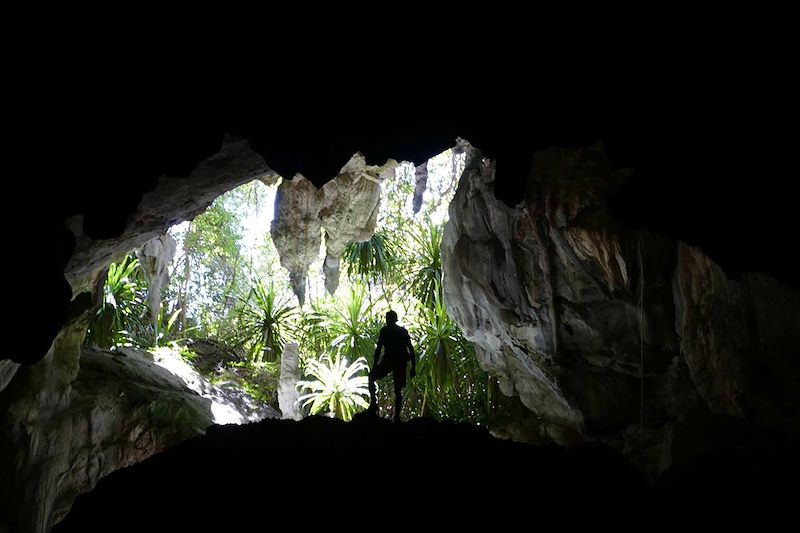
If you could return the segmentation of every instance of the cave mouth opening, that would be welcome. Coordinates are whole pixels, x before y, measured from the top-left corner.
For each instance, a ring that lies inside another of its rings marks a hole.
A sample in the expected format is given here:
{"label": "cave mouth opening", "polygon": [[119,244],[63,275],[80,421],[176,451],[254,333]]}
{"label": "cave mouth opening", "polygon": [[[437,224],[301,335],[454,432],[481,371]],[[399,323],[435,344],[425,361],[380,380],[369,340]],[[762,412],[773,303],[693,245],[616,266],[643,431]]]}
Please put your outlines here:
{"label": "cave mouth opening", "polygon": [[[503,424],[520,415],[521,404],[501,394],[496,379],[479,367],[474,347],[449,315],[442,290],[441,242],[450,207],[468,154],[457,145],[417,166],[408,162],[395,163],[376,180],[362,180],[362,185],[378,184],[378,201],[363,240],[348,240],[342,248],[336,222],[352,222],[347,211],[360,206],[347,205],[336,207],[345,214],[310,230],[282,226],[280,219],[292,216],[292,190],[283,188],[305,178],[252,180],[218,196],[204,212],[173,227],[108,267],[101,305],[88,328],[85,344],[98,349],[139,351],[211,400],[214,423],[248,423],[266,417],[302,418],[314,413],[349,420],[368,406],[367,373],[374,365],[375,344],[389,309],[399,314],[399,324],[409,330],[417,359],[416,377],[409,380],[403,393],[402,418],[428,417],[487,426]],[[394,395],[391,377],[377,382],[379,415],[388,418],[394,416]],[[298,294],[295,254],[300,248],[312,248]],[[341,245],[335,251],[337,285],[331,285],[331,248],[336,240]],[[342,180],[340,174],[333,182],[347,196],[357,180]],[[330,196],[324,189],[311,189],[311,195]]]}

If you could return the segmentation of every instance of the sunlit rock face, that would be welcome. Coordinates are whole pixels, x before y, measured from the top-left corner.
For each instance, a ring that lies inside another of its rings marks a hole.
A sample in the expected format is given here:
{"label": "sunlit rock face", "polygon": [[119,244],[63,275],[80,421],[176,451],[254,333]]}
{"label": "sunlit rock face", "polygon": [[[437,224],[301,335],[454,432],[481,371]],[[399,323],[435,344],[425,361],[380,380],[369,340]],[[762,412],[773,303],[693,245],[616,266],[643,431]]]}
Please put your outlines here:
{"label": "sunlit rock face", "polygon": [[176,177],[162,176],[154,190],[145,193],[142,200],[130,217],[124,231],[118,238],[94,240],[83,234],[81,217],[68,221],[68,227],[75,235],[76,247],[65,270],[65,276],[75,293],[82,291],[100,270],[126,253],[165,233],[172,226],[186,220],[190,220],[202,212],[220,195],[254,179],[260,179],[268,185],[274,184],[279,178],[267,165],[262,157],[251,149],[248,141],[226,138],[219,152],[198,164],[189,177]]}
{"label": "sunlit rock face", "polygon": [[445,302],[450,313],[475,345],[482,366],[499,377],[503,392],[517,395],[541,420],[589,435],[606,436],[622,432],[641,421],[653,428],[708,411],[748,417],[757,422],[787,420],[800,406],[798,392],[791,386],[798,378],[800,300],[797,293],[764,276],[747,277],[740,282],[728,280],[718,266],[696,249],[647,232],[628,231],[612,221],[605,202],[626,173],[611,170],[600,145],[578,150],[550,149],[535,155],[523,202],[511,208],[493,197],[494,163],[473,150],[452,205],[442,245]]}
{"label": "sunlit rock face", "polygon": [[299,393],[298,395],[297,385],[301,378],[301,374],[299,366],[299,345],[296,343],[287,343],[281,355],[281,367],[278,391],[278,396],[279,406],[282,414],[282,418],[286,419],[299,420],[303,418],[301,408],[298,402]]}
{"label": "sunlit rock face", "polygon": [[414,213],[418,213],[420,210],[422,205],[424,193],[427,187],[428,177],[427,162],[415,166],[415,185],[412,202],[412,209]]}
{"label": "sunlit rock face", "polygon": [[[176,351],[168,348],[161,348],[146,352],[139,352],[141,356],[165,369],[178,378],[190,389],[202,397],[211,401],[210,407],[214,424],[226,425],[231,424],[243,424],[260,421],[265,418],[280,418],[280,413],[266,403],[255,399],[245,391],[226,380],[218,384],[214,384],[187,363]],[[212,343],[205,341],[197,341],[191,344],[192,349],[213,349]],[[136,356],[136,350],[128,349],[122,349],[127,354]],[[209,358],[207,351],[205,357]]]}
{"label": "sunlit rock face", "polygon": [[325,232],[326,258],[323,267],[326,291],[333,294],[338,286],[339,276],[339,259],[347,243],[368,241],[373,235],[376,227],[382,182],[392,175],[397,163],[392,160],[381,166],[368,165],[361,154],[356,154],[342,169],[337,177],[323,186],[321,190],[323,200],[320,216]]}
{"label": "sunlit rock face", "polygon": [[284,179],[278,187],[275,198],[274,218],[271,224],[271,236],[282,266],[289,271],[293,291],[302,306],[305,300],[305,292],[309,266],[318,257],[321,243],[321,224],[319,218],[321,199],[319,192],[313,184],[301,175],[297,175],[290,180]]}
{"label": "sunlit rock face", "polygon": [[14,531],[46,531],[66,514],[77,496],[92,489],[100,478],[118,469],[131,465],[205,431],[212,424],[240,424],[281,416],[273,408],[256,401],[240,389],[210,383],[169,349],[157,350],[155,354],[133,349],[107,351],[81,347],[93,307],[75,315],[60,333],[47,356],[36,365],[20,367],[10,384],[0,395],[0,504],[0,529],[7,527]]}
{"label": "sunlit rock face", "polygon": [[[14,531],[45,532],[67,514],[76,496],[92,489],[100,478],[117,469],[128,466],[204,431],[212,423],[211,402],[188,389],[180,379],[143,357],[132,354],[84,349],[75,379],[68,383],[58,379],[57,353],[52,352],[36,365],[22,368],[0,401],[0,477],[4,480],[0,487],[0,523]],[[64,348],[63,331],[56,343],[56,350]]]}
{"label": "sunlit rock face", "polygon": [[148,289],[147,295],[149,308],[152,320],[156,322],[161,306],[161,290],[169,284],[169,268],[175,253],[177,244],[175,240],[169,233],[165,234],[146,242],[136,253],[146,280]]}
{"label": "sunlit rock face", "polygon": [[361,154],[357,153],[350,159],[337,176],[319,189],[301,175],[282,182],[277,191],[275,203],[275,215],[271,228],[271,235],[282,264],[289,271],[293,290],[302,306],[305,300],[305,288],[309,267],[319,254],[322,227],[325,237],[326,256],[323,266],[326,290],[332,294],[338,286],[339,274],[339,258],[347,243],[370,240],[375,231],[380,200],[381,182],[391,176],[397,163],[392,160],[381,166],[368,165]]}
{"label": "sunlit rock face", "polygon": [[[44,358],[35,365],[20,367],[4,361],[0,369],[0,443],[0,525],[13,524],[12,530],[44,531],[63,515],[77,494],[91,488],[100,476],[157,452],[204,430],[212,422],[211,402],[185,387],[184,383],[150,361],[82,351],[81,346],[91,318],[102,296],[103,268],[141,246],[140,257],[151,285],[164,279],[164,267],[175,245],[162,236],[172,225],[196,217],[221,194],[256,178],[271,186],[279,178],[245,140],[226,138],[218,153],[198,163],[188,177],[161,176],[155,189],[145,193],[119,237],[97,240],[85,236],[80,216],[65,221],[75,237],[75,249],[63,272],[73,291],[69,315]],[[149,304],[154,316],[159,306],[155,297]],[[222,394],[220,402],[230,400],[230,395]]]}
{"label": "sunlit rock face", "polygon": [[0,393],[8,385],[16,373],[20,366],[19,364],[14,362],[10,360],[0,360]]}

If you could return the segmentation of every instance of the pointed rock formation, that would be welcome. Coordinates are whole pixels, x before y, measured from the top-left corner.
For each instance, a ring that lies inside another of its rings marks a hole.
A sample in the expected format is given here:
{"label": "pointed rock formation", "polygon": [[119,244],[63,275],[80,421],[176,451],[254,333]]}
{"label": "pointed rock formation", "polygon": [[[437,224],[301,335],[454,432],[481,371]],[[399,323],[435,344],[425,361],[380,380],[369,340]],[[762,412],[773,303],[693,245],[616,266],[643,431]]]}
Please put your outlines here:
{"label": "pointed rock formation", "polygon": [[337,177],[324,185],[322,189],[323,204],[320,216],[325,232],[326,258],[323,266],[326,290],[332,295],[338,286],[340,256],[348,242],[361,242],[369,240],[373,235],[376,228],[381,189],[380,184],[391,175],[398,163],[391,161],[381,166],[367,165],[364,156],[357,152],[342,169]]}
{"label": "pointed rock formation", "polygon": [[275,202],[275,217],[272,222],[271,234],[282,265],[289,270],[294,292],[302,306],[305,300],[305,286],[310,264],[318,257],[320,246],[320,228],[324,228],[326,253],[323,266],[326,290],[333,295],[338,285],[340,256],[348,242],[368,241],[375,232],[381,188],[380,184],[391,175],[397,164],[393,159],[381,166],[368,165],[363,155],[356,153],[336,177],[318,190],[303,175],[297,175],[291,180],[284,180],[279,187]]}
{"label": "pointed rock formation", "polygon": [[148,287],[147,296],[151,319],[153,323],[157,323],[161,305],[161,290],[169,284],[169,267],[174,257],[177,245],[176,241],[169,233],[165,234],[150,240],[136,251],[137,256]]}
{"label": "pointed rock formation", "polygon": [[281,367],[278,391],[278,400],[283,419],[300,420],[303,418],[300,406],[298,403],[298,396],[297,384],[300,380],[301,376],[299,366],[299,345],[296,343],[287,343],[284,348],[281,358]]}
{"label": "pointed rock formation", "polygon": [[428,178],[427,161],[415,167],[415,187],[412,202],[412,210],[415,214],[419,212],[422,205],[424,193],[427,187]]}
{"label": "pointed rock formation", "polygon": [[279,186],[275,198],[274,218],[271,224],[271,236],[280,259],[281,265],[289,271],[293,291],[297,297],[300,305],[304,305],[306,284],[309,266],[318,257],[321,243],[321,226],[319,215],[322,203],[319,192],[313,184],[301,175],[297,174],[292,180],[283,180]]}

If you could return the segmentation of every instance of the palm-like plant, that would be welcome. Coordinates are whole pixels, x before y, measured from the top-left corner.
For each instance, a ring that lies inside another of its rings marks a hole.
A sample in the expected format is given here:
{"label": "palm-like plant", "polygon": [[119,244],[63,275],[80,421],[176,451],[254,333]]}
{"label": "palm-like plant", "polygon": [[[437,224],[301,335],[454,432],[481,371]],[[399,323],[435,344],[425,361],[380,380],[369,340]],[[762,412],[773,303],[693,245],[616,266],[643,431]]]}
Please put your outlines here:
{"label": "palm-like plant", "polygon": [[327,312],[322,300],[311,300],[309,311],[302,311],[297,330],[300,344],[300,352],[301,360],[306,356],[313,358],[318,358],[330,349],[331,334],[326,327],[327,320],[326,316]]}
{"label": "palm-like plant", "polygon": [[[183,310],[179,307],[170,314],[167,304],[162,304],[157,318],[152,326],[154,327],[153,334],[152,346],[157,347],[165,345],[172,340],[175,335],[173,328],[177,320],[180,316]],[[184,336],[194,328],[188,328],[180,333]]]}
{"label": "palm-like plant", "polygon": [[377,231],[368,241],[360,242],[351,242],[347,244],[341,256],[347,267],[348,276],[357,276],[369,284],[370,280],[378,280],[384,288],[385,294],[385,281],[391,278],[399,261],[400,257],[395,241],[388,237],[384,231]]}
{"label": "palm-like plant", "polygon": [[343,300],[335,302],[322,308],[317,316],[317,323],[319,328],[323,329],[330,342],[330,346],[333,350],[354,360],[363,357],[370,361],[374,351],[376,337],[373,322],[370,318],[373,305],[367,301],[367,292],[363,284],[356,282],[350,288]]}
{"label": "palm-like plant", "polygon": [[147,327],[144,318],[147,312],[147,306],[145,302],[145,287],[139,268],[139,260],[134,256],[128,255],[119,263],[110,263],[103,289],[103,299],[90,325],[85,343],[102,348],[115,348],[120,346],[138,344],[138,339],[142,337]]}
{"label": "palm-like plant", "polygon": [[279,297],[272,282],[267,287],[258,279],[254,279],[248,296],[242,300],[238,313],[238,330],[239,340],[233,344],[248,345],[251,359],[269,362],[276,361],[280,356],[285,343],[294,326],[293,322],[296,314],[296,309],[288,304],[287,300]]}
{"label": "palm-like plant", "polygon": [[350,421],[358,408],[368,408],[368,378],[364,375],[356,375],[368,369],[366,360],[360,357],[352,363],[336,354],[332,357],[324,357],[320,360],[310,359],[306,365],[306,373],[317,379],[298,382],[297,388],[311,391],[299,397],[297,401],[303,401],[304,407],[310,404],[310,414],[317,414],[324,411],[345,421]]}
{"label": "palm-like plant", "polygon": [[475,353],[474,345],[465,339],[461,331],[447,314],[441,298],[439,287],[435,287],[433,305],[429,307],[420,306],[416,330],[420,336],[419,351],[418,376],[412,383],[406,408],[410,410],[410,414],[433,415],[459,421],[482,422],[491,414],[493,402],[489,385],[491,381],[487,373],[480,368]]}
{"label": "palm-like plant", "polygon": [[456,325],[447,314],[442,299],[439,295],[439,286],[437,282],[434,286],[432,307],[423,307],[420,311],[420,374],[426,377],[435,390],[445,392],[453,385],[453,376],[451,358],[455,344],[459,339],[460,333]]}
{"label": "palm-like plant", "polygon": [[443,231],[442,227],[429,222],[426,226],[417,226],[411,233],[411,242],[409,243],[412,247],[410,265],[410,280],[406,285],[411,294],[426,306],[432,306],[436,295],[441,296],[442,265],[441,258],[441,246]]}

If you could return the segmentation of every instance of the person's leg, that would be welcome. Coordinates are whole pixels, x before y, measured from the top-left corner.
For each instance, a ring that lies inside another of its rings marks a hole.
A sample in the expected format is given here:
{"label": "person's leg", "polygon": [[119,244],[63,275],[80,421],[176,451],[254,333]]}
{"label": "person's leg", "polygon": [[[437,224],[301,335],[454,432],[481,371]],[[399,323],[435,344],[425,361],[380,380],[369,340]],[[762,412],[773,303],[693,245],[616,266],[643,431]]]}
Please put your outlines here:
{"label": "person's leg", "polygon": [[368,386],[370,398],[370,404],[368,410],[369,412],[376,413],[377,411],[376,389],[375,382],[375,367],[369,372],[368,379]]}
{"label": "person's leg", "polygon": [[393,378],[395,398],[394,421],[400,423],[400,414],[402,407],[402,390],[406,384],[406,365],[401,365],[393,368]]}
{"label": "person's leg", "polygon": [[402,389],[395,381],[395,403],[394,418],[394,422],[398,423],[401,421],[400,417],[400,413],[402,405]]}
{"label": "person's leg", "polygon": [[392,369],[382,361],[375,365],[370,371],[368,375],[368,386],[370,397],[370,404],[368,411],[377,415],[378,407],[376,393],[376,382],[385,377]]}

